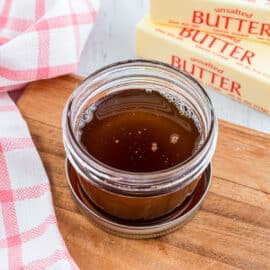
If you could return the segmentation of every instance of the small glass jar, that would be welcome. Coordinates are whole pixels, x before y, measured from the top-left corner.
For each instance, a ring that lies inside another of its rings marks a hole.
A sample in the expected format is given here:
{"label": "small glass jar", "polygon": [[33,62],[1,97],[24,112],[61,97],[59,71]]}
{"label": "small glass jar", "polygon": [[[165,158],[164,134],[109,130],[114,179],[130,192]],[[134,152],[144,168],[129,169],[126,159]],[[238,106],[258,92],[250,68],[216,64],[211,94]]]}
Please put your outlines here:
{"label": "small glass jar", "polygon": [[[192,194],[205,171],[210,164],[215,150],[217,138],[217,123],[212,104],[205,90],[195,79],[169,65],[160,62],[143,60],[130,60],[113,64],[101,69],[87,77],[74,92],[67,102],[63,115],[63,135],[64,145],[68,161],[75,170],[81,187],[91,202],[101,211],[118,220],[138,224],[161,219],[179,208],[184,201]],[[199,149],[189,158],[183,162],[165,170],[142,173],[137,173],[119,170],[111,167],[101,162],[90,155],[80,143],[80,122],[86,110],[94,104],[101,98],[115,92],[130,89],[147,89],[164,93],[171,99],[180,101],[181,110],[194,119],[200,127],[202,134],[202,143]]]}

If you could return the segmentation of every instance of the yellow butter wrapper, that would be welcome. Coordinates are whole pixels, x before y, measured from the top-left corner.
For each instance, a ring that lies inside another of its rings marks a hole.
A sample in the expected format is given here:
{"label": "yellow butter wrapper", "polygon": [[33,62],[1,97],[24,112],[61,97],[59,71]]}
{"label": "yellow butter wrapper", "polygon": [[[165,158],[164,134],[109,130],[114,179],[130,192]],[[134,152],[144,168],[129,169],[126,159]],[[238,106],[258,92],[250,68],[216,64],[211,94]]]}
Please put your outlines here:
{"label": "yellow butter wrapper", "polygon": [[270,0],[190,0],[186,1],[174,0],[150,0],[150,17],[154,22],[166,24],[174,26],[186,27],[198,29],[213,33],[233,36],[241,38],[253,39],[259,41],[270,43]]}
{"label": "yellow butter wrapper", "polygon": [[270,46],[265,44],[242,40],[206,33],[196,29],[169,27],[153,24],[149,18],[145,18],[137,25],[136,32],[136,53],[138,57],[157,60],[168,63],[181,70],[192,75],[195,78],[204,86],[214,89],[256,109],[266,113],[270,113]]}

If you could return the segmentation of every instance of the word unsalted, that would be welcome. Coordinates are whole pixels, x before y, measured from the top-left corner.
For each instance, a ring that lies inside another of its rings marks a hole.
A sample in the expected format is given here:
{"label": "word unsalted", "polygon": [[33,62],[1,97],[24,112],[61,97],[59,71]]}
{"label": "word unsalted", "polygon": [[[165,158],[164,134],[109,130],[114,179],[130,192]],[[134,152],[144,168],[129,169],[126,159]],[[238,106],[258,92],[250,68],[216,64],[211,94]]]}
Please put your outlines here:
{"label": "word unsalted", "polygon": [[151,18],[154,22],[177,26],[193,28],[203,30],[214,33],[224,34],[241,38],[246,38],[270,43],[270,1],[258,0],[249,1],[249,0],[234,1],[220,0],[190,0],[185,2],[177,0],[151,0],[150,11]]}
{"label": "word unsalted", "polygon": [[270,113],[270,62],[265,59],[270,53],[270,47],[265,44],[201,32],[197,29],[168,27],[152,23],[149,18],[144,18],[138,25],[136,31],[136,53],[140,57],[162,61],[172,65],[177,68],[191,75],[203,85],[216,90],[258,110],[266,113]]}

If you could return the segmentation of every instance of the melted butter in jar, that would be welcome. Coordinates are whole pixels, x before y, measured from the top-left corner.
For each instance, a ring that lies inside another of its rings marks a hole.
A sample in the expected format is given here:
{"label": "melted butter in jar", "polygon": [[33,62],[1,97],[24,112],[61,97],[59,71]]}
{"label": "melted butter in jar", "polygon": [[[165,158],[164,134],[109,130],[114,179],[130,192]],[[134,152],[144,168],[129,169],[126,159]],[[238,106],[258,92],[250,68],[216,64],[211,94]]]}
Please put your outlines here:
{"label": "melted butter in jar", "polygon": [[166,169],[181,163],[191,157],[199,147],[202,138],[197,122],[190,110],[184,106],[186,112],[184,113],[178,103],[156,91],[150,91],[135,89],[116,92],[109,95],[99,100],[86,111],[80,123],[81,133],[80,139],[82,144],[91,156],[109,166],[122,170],[133,172],[151,172]]}

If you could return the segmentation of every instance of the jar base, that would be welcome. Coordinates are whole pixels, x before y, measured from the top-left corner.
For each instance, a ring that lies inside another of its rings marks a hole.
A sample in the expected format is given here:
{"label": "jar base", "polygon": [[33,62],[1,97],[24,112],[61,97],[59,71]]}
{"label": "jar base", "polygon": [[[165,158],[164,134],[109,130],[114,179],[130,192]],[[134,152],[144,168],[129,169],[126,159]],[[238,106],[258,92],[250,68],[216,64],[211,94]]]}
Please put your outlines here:
{"label": "jar base", "polygon": [[193,193],[178,207],[168,215],[149,221],[131,222],[113,217],[96,207],[85,193],[80,185],[77,175],[68,160],[66,160],[66,175],[71,192],[81,212],[87,216],[95,225],[108,232],[124,238],[141,239],[155,238],[172,232],[189,222],[200,208],[201,204],[207,193],[211,182],[211,165],[208,166],[197,186]]}

